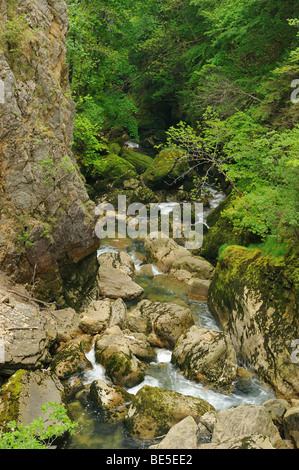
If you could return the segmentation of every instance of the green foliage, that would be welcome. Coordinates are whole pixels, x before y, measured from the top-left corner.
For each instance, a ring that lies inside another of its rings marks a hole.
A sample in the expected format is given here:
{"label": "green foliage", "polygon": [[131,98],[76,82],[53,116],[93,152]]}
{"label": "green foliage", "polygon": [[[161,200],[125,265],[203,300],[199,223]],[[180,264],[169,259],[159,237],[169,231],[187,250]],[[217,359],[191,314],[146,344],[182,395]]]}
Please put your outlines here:
{"label": "green foliage", "polygon": [[[235,204],[227,209],[226,218],[238,232],[247,231],[265,241],[274,236],[279,244],[284,237],[298,238],[298,178],[299,106],[291,101],[291,82],[297,78],[299,58],[297,4],[292,0],[276,3],[269,0],[154,0],[142,2],[138,0],[68,0],[71,27],[68,42],[68,56],[72,91],[77,104],[75,148],[83,163],[92,164],[93,172],[99,175],[104,167],[101,161],[103,154],[99,132],[120,134],[124,131],[132,137],[138,138],[139,124],[143,133],[147,128],[151,136],[156,132],[169,130],[163,146],[181,152],[182,173],[193,170],[194,183],[199,189],[205,186],[211,175],[222,175],[239,195]],[[150,185],[155,183],[154,178],[167,168],[170,172],[174,168],[166,162],[157,162],[144,173]]]}
{"label": "green foliage", "polygon": [[10,56],[12,56],[15,60],[22,52],[24,47],[33,37],[33,32],[29,29],[28,24],[25,16],[14,16],[10,19],[7,19],[3,26],[3,28],[0,32],[0,45],[6,49]]}
{"label": "green foliage", "polygon": [[93,124],[88,118],[80,114],[75,115],[74,128],[74,151],[78,157],[78,161],[84,166],[90,166],[96,160],[103,149],[105,149],[105,142],[100,140],[100,135],[99,137],[100,129],[97,124]]}
{"label": "green foliage", "polygon": [[0,449],[46,449],[50,447],[57,438],[62,436],[66,433],[73,435],[78,427],[77,423],[71,421],[64,406],[56,403],[48,403],[40,408],[44,415],[48,415],[49,424],[46,425],[42,416],[34,420],[28,425],[19,424],[14,421],[7,424],[8,433],[0,431]]}

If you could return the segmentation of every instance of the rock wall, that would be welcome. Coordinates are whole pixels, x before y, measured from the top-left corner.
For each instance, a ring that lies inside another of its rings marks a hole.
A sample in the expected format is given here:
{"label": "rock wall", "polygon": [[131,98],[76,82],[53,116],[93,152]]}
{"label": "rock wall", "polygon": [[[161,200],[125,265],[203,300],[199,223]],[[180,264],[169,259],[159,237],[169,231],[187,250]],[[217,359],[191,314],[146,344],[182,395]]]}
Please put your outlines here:
{"label": "rock wall", "polygon": [[83,301],[83,297],[88,298],[94,291],[97,272],[96,251],[98,240],[94,232],[95,223],[93,205],[89,199],[71,151],[73,135],[73,121],[74,107],[69,88],[65,45],[68,28],[67,8],[65,2],[60,0],[3,0],[0,5],[0,78],[4,92],[0,100],[0,268],[19,282],[33,284],[36,292],[45,299],[55,300],[59,306],[67,304],[79,309]]}
{"label": "rock wall", "polygon": [[272,385],[278,395],[287,398],[298,398],[299,392],[299,356],[294,348],[294,341],[299,340],[298,286],[296,282],[296,268],[279,258],[275,259],[268,256],[263,256],[261,250],[250,250],[240,246],[230,246],[225,249],[218,263],[211,285],[209,293],[209,307],[219,321],[224,330],[229,332],[238,356],[246,362],[249,362],[263,380]]}

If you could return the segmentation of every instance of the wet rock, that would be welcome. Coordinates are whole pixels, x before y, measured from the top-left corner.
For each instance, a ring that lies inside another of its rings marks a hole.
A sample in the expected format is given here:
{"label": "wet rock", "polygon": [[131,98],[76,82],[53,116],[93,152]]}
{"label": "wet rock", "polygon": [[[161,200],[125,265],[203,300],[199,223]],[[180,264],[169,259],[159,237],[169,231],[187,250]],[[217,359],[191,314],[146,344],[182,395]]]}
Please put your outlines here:
{"label": "wet rock", "polygon": [[274,448],[281,446],[282,441],[277,428],[273,423],[268,412],[264,406],[249,405],[245,404],[230,409],[222,410],[217,413],[217,418],[214,429],[212,440],[212,444],[222,444],[229,440],[233,440],[242,441],[242,439],[248,440],[249,436],[259,435],[267,437]]}
{"label": "wet rock", "polygon": [[211,282],[210,280],[192,279],[191,284],[191,289],[188,295],[189,299],[197,301],[207,301],[208,297],[209,289]]}
{"label": "wet rock", "polygon": [[292,441],[295,445],[296,449],[299,449],[299,407],[293,407],[289,409],[288,409],[285,414],[283,419],[283,423],[286,437]]}
{"label": "wet rock", "polygon": [[63,381],[64,393],[66,399],[69,400],[73,399],[78,393],[84,389],[84,386],[81,381],[79,377],[73,376],[72,376],[67,379]]}
{"label": "wet rock", "polygon": [[79,373],[87,369],[91,369],[92,365],[85,355],[84,349],[85,337],[81,338],[79,337],[66,344],[57,354],[54,358],[51,367],[52,371],[61,379],[65,379],[74,374]]}
{"label": "wet rock", "polygon": [[237,368],[237,361],[235,351],[227,333],[216,330],[204,328],[195,325],[190,328],[179,338],[172,355],[172,362],[180,368],[188,379],[218,388],[230,387],[236,378]]}
{"label": "wet rock", "polygon": [[183,395],[173,391],[168,391],[155,387],[144,386],[138,391],[133,400],[125,420],[125,424],[130,434],[134,437],[142,439],[150,439],[165,435],[173,426],[181,421],[190,415],[197,423],[204,413],[215,409],[208,403],[201,399]]}
{"label": "wet rock", "polygon": [[122,388],[117,386],[109,386],[106,382],[99,380],[92,382],[90,389],[90,396],[92,400],[97,406],[97,408],[102,412],[105,421],[113,422],[123,420],[128,411],[129,404],[130,404],[132,399],[131,395]]}
{"label": "wet rock", "polygon": [[98,283],[99,291],[101,296],[116,299],[120,298],[125,299],[133,299],[141,297],[144,291],[143,288],[133,281],[131,277],[134,273],[134,264],[132,259],[126,252],[120,252],[118,253],[103,253],[98,259],[100,265],[98,273]]}
{"label": "wet rock", "polygon": [[102,301],[96,301],[92,302],[88,308],[82,313],[80,323],[80,327],[83,332],[87,334],[94,335],[100,333],[102,330],[107,328],[109,324],[111,312],[111,302],[108,300],[104,300]]}
{"label": "wet rock", "polygon": [[133,310],[128,313],[128,317],[127,326],[131,331],[145,334],[147,336],[148,340],[153,346],[162,347],[169,349],[173,349],[178,339],[184,331],[194,324],[194,320],[190,309],[172,303],[152,302],[143,299]]}
{"label": "wet rock", "polygon": [[141,382],[144,378],[144,365],[140,360],[147,360],[155,358],[155,353],[147,342],[145,342],[123,333],[117,325],[110,328],[97,338],[95,344],[96,360],[105,367],[107,376],[115,385],[119,385],[123,387],[132,387]]}
{"label": "wet rock", "polygon": [[48,420],[48,414],[43,414],[40,407],[47,403],[54,402],[58,404],[62,404],[63,390],[63,386],[55,374],[49,371],[27,371],[20,369],[6,382],[0,391],[0,427],[4,427],[9,422],[14,420],[25,425],[29,424],[35,419],[42,417],[45,424]]}
{"label": "wet rock", "polygon": [[177,244],[173,239],[169,238],[152,238],[149,236],[144,239],[144,246],[147,253],[151,262],[152,262],[160,269],[164,272],[169,272],[174,262],[180,258],[189,257],[190,255],[189,251],[185,248]]}
{"label": "wet rock", "polygon": [[198,443],[199,431],[198,426],[193,417],[189,416],[181,421],[170,429],[165,437],[159,444],[148,447],[151,449],[197,449]]}
{"label": "wet rock", "polygon": [[272,386],[278,396],[289,400],[298,396],[299,390],[299,366],[294,359],[295,350],[293,346],[294,339],[299,338],[298,305],[296,298],[296,289],[292,275],[292,267],[282,263],[273,257],[266,256],[259,250],[248,250],[244,247],[238,246],[229,246],[222,252],[222,256],[218,263],[209,291],[208,305],[211,311],[224,330],[229,333],[237,353],[242,360],[249,363],[258,373],[260,378]]}
{"label": "wet rock", "polygon": [[284,430],[283,419],[286,412],[290,407],[289,403],[285,400],[281,399],[270,399],[263,403],[263,404],[269,413],[272,420],[275,425],[278,429],[282,438],[284,438]]}

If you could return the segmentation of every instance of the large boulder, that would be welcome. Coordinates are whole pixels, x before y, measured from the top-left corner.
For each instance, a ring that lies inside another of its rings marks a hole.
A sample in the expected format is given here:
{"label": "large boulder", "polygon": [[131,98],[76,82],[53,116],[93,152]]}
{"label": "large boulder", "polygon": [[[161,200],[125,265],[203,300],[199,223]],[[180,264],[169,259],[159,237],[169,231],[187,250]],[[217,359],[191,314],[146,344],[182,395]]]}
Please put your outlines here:
{"label": "large boulder", "polygon": [[196,256],[193,256],[189,255],[185,257],[181,257],[173,262],[170,273],[176,276],[182,270],[186,271],[191,274],[193,279],[195,278],[205,280],[212,280],[214,273],[214,267],[207,261],[200,257]]}
{"label": "large boulder", "polygon": [[99,292],[102,297],[107,297],[113,299],[121,298],[124,299],[135,299],[141,297],[144,291],[143,288],[133,281],[131,276],[134,274],[134,263],[130,256],[124,252],[120,252],[118,253],[105,253],[98,257],[98,261],[100,265],[98,273],[98,282]]}
{"label": "large boulder", "polygon": [[170,429],[165,437],[158,444],[148,447],[151,449],[197,449],[199,437],[199,430],[198,425],[192,416],[188,416],[181,421]]}
{"label": "large boulder", "polygon": [[172,363],[176,364],[184,373],[189,379],[217,388],[222,388],[231,387],[237,376],[237,361],[235,351],[228,334],[224,332],[212,329],[202,328],[195,325],[190,328],[179,338],[172,355]]}
{"label": "large boulder", "polygon": [[112,304],[109,300],[104,300],[102,301],[98,300],[93,302],[82,312],[80,320],[80,328],[84,333],[92,335],[97,334],[108,327],[110,320]]}
{"label": "large boulder", "polygon": [[97,339],[95,343],[95,350],[96,360],[105,367],[105,371],[106,375],[115,385],[119,385],[123,387],[132,387],[141,382],[144,378],[144,366],[143,361],[150,361],[155,359],[156,354],[147,341],[122,332],[117,325],[108,329],[101,335]]}
{"label": "large boulder", "polygon": [[44,421],[47,421],[49,415],[44,415],[41,410],[41,406],[50,403],[54,403],[61,404],[63,397],[63,387],[56,375],[52,372],[48,371],[27,371],[20,369],[5,383],[0,391],[0,428],[5,428],[6,424],[11,421],[15,421],[24,425],[28,425],[35,419],[42,417]]}
{"label": "large boulder", "polygon": [[230,409],[222,410],[217,413],[217,419],[214,428],[212,439],[212,444],[221,444],[229,440],[240,440],[249,436],[260,435],[267,437],[270,441],[273,447],[280,447],[282,444],[282,440],[276,427],[273,423],[269,414],[265,407],[245,404]]}
{"label": "large boulder", "polygon": [[165,189],[166,184],[168,187],[175,186],[180,186],[186,177],[184,178],[183,176],[188,166],[186,158],[181,150],[164,149],[156,156],[152,163],[142,175],[142,179],[146,185],[153,189]]}
{"label": "large boulder", "polygon": [[165,435],[170,429],[173,426],[188,416],[193,417],[197,423],[204,413],[215,409],[209,403],[201,399],[183,395],[173,391],[167,391],[156,387],[144,386],[138,391],[133,400],[125,420],[125,424],[130,434],[134,437],[142,439],[150,439]]}
{"label": "large boulder", "polygon": [[282,438],[284,438],[284,416],[286,412],[291,406],[286,400],[280,399],[270,399],[263,403],[263,405],[267,410],[268,411],[273,422],[278,429]]}
{"label": "large boulder", "polygon": [[[86,345],[86,341],[86,337],[79,337],[67,343],[64,347],[63,346],[60,350],[56,355],[53,360],[51,366],[52,371],[61,379],[65,379],[69,377],[74,374],[82,372],[88,369],[92,369],[92,365],[86,357],[84,349]],[[87,341],[89,341],[88,337]]]}
{"label": "large boulder", "polygon": [[128,313],[127,327],[133,332],[138,332],[146,335],[150,344],[159,347],[164,347],[169,349],[173,349],[178,339],[184,331],[194,324],[194,320],[190,309],[173,303],[153,302],[147,300],[143,300],[138,303],[136,307]]}
{"label": "large boulder", "polygon": [[238,356],[242,360],[249,363],[261,378],[272,386],[281,398],[289,399],[298,397],[299,389],[299,363],[296,351],[296,340],[299,336],[298,292],[296,285],[296,263],[285,264],[282,259],[263,255],[259,249],[251,250],[238,246],[229,246],[221,254],[209,291],[209,305],[210,309],[221,325],[230,335]]}
{"label": "large boulder", "polygon": [[9,375],[21,368],[26,369],[35,369],[43,366],[51,361],[51,356],[49,350],[52,344],[56,341],[57,335],[57,331],[52,320],[54,317],[48,312],[40,310],[38,305],[33,302],[27,302],[21,297],[12,294],[5,288],[0,287],[0,337],[2,352],[1,350],[0,369],[1,373]]}
{"label": "large boulder", "polygon": [[120,155],[121,157],[133,165],[137,173],[140,174],[144,173],[152,164],[153,163],[153,159],[147,155],[142,154],[136,151],[128,149],[123,149]]}
{"label": "large boulder", "polygon": [[294,442],[296,448],[299,449],[299,406],[295,407],[293,407],[287,410],[284,416],[283,421],[284,429],[286,437],[290,439],[290,440]]}
{"label": "large boulder", "polygon": [[174,262],[181,258],[189,257],[190,255],[189,251],[185,248],[177,244],[174,239],[168,238],[160,238],[148,236],[144,240],[144,247],[151,262],[153,262],[158,268],[164,272],[169,272]]}
{"label": "large boulder", "polygon": [[91,399],[103,416],[105,421],[112,422],[123,420],[128,411],[128,407],[132,399],[131,395],[127,391],[122,388],[118,386],[110,386],[105,382],[101,380],[93,381],[90,388],[90,395]]}

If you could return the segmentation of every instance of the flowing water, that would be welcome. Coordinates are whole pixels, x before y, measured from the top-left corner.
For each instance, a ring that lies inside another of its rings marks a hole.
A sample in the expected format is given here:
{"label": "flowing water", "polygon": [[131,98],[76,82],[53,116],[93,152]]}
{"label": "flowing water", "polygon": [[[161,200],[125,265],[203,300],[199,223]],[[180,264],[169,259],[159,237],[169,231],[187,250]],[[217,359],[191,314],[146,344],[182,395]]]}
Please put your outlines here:
{"label": "flowing water", "polygon": [[[171,362],[171,351],[163,349],[157,349],[157,361],[148,365],[144,382],[128,390],[133,395],[145,385],[171,390],[187,395],[204,399],[214,406],[217,411],[246,403],[258,405],[275,396],[272,390],[263,384],[253,373],[247,377],[237,379],[232,394],[227,394],[208,389],[185,378]],[[171,302],[189,306],[197,324],[202,327],[219,329],[206,303],[193,301],[188,298],[188,288],[184,285],[158,270],[156,266],[150,265],[151,269],[144,272],[142,268],[147,262],[142,242],[125,239],[103,241],[99,253],[125,251],[129,253],[134,261],[136,274],[134,280],[144,288],[144,297],[150,301]],[[81,424],[81,431],[66,444],[68,448],[126,449],[146,448],[154,441],[148,442],[134,439],[128,435],[123,424],[108,424],[103,422],[99,413],[88,403],[84,407],[79,401],[75,401],[70,404],[71,416]],[[84,373],[82,380],[85,385],[91,384],[95,380],[103,380],[108,382],[105,376],[105,369],[95,361],[93,348],[87,355],[94,368]],[[217,206],[224,196],[215,190],[211,190],[211,201],[209,211],[204,212],[204,222],[210,210]],[[171,211],[174,202],[160,204],[163,211]],[[134,301],[128,304],[129,309],[134,306]]]}

